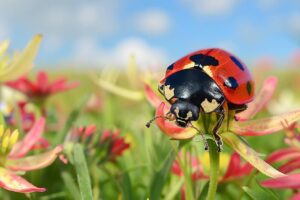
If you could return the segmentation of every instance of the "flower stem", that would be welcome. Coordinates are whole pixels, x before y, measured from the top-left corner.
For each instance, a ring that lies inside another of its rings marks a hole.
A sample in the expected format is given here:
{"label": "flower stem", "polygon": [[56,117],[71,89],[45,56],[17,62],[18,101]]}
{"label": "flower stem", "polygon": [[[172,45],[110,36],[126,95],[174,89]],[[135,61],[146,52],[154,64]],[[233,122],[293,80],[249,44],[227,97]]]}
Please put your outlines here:
{"label": "flower stem", "polygon": [[210,179],[208,191],[207,198],[205,199],[210,200],[214,200],[217,189],[218,184],[219,166],[219,153],[216,145],[214,141],[212,140],[208,140],[209,146],[210,167]]}

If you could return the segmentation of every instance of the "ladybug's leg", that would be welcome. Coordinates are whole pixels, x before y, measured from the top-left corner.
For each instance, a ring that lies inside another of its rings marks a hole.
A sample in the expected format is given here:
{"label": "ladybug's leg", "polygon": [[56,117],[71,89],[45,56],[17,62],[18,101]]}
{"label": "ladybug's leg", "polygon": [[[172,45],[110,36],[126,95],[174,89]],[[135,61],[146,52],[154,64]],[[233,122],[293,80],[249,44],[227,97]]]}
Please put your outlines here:
{"label": "ladybug's leg", "polygon": [[218,119],[217,123],[213,129],[213,135],[216,141],[216,143],[218,147],[218,151],[221,152],[223,143],[222,140],[221,136],[218,133],[219,130],[225,117],[225,112],[223,106],[221,106],[216,112],[218,116]]}

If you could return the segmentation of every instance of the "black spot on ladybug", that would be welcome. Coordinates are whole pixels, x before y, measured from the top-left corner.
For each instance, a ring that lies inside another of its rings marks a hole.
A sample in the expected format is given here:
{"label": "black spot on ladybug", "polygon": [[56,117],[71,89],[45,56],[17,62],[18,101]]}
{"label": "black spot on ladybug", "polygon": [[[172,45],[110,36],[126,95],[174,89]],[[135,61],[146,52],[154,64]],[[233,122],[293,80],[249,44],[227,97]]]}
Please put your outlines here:
{"label": "black spot on ladybug", "polygon": [[224,82],[224,86],[226,86],[232,89],[236,89],[238,86],[237,80],[233,77],[228,77]]}
{"label": "black spot on ladybug", "polygon": [[234,56],[230,56],[230,58],[239,68],[240,69],[243,71],[244,71],[244,67],[242,63],[235,57]]}
{"label": "black spot on ladybug", "polygon": [[172,70],[173,70],[174,64],[171,65],[167,67],[167,71]]}
{"label": "black spot on ladybug", "polygon": [[213,66],[218,66],[219,62],[218,60],[211,56],[206,55],[202,54],[195,54],[197,55],[190,56],[190,60],[196,63],[196,65],[201,66],[208,66],[206,65]]}
{"label": "black spot on ladybug", "polygon": [[248,81],[247,84],[247,89],[248,95],[251,95],[252,89],[251,83]]}

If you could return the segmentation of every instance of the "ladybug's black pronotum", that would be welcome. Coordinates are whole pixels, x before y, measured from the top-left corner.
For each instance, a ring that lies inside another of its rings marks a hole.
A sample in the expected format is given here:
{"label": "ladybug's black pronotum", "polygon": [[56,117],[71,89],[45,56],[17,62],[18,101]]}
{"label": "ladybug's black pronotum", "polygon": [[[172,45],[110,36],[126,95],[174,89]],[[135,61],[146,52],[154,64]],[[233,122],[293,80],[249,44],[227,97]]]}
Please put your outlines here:
{"label": "ladybug's black pronotum", "polygon": [[[180,59],[168,67],[164,78],[160,81],[159,91],[171,105],[170,111],[164,116],[158,116],[154,118],[163,117],[169,120],[174,120],[177,125],[181,127],[186,127],[190,126],[195,128],[190,121],[197,121],[200,113],[210,113],[214,112],[218,115],[218,120],[212,131],[220,152],[222,147],[222,138],[218,135],[218,131],[221,126],[225,116],[225,111],[224,106],[226,102],[228,109],[238,112],[242,111],[246,109],[246,104],[253,100],[254,96],[254,82],[247,68],[237,57],[230,53],[221,49],[214,48],[196,51]],[[150,126],[149,122],[146,126]],[[206,149],[208,148],[206,141]]]}

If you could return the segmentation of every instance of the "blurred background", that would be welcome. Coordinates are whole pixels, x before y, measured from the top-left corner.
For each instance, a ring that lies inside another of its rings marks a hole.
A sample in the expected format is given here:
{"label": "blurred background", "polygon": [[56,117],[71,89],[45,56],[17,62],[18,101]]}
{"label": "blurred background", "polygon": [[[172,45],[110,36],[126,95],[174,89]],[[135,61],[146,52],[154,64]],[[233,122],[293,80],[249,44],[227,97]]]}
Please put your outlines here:
{"label": "blurred background", "polygon": [[88,1],[80,0],[54,0],[50,1],[28,0],[24,1],[12,0],[8,1],[0,0],[0,40],[9,38],[13,42],[11,49],[22,49],[30,38],[37,33],[42,33],[44,38],[37,62],[37,66],[50,69],[65,67],[72,68],[88,67],[93,68],[112,67],[110,66],[121,67],[127,64],[129,55],[135,54],[138,66],[142,68],[162,68],[186,54],[192,51],[208,47],[221,47],[233,52],[250,66],[262,61],[272,61],[275,66],[283,67],[283,63],[299,62],[300,52],[299,48],[300,36],[300,0],[294,0],[246,0],[242,1],[234,0],[190,0],[162,1],[154,0],[150,1],[128,0],[92,0]]}

